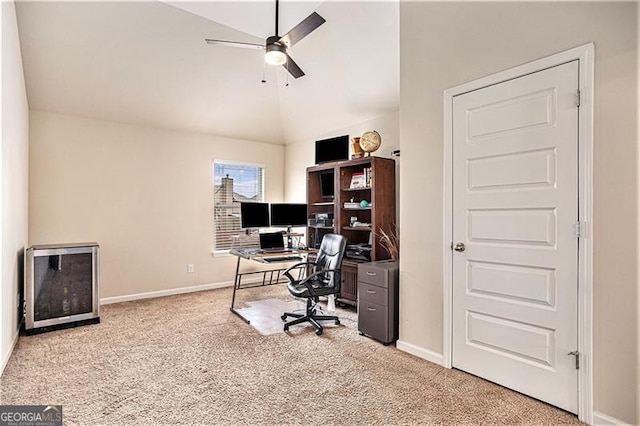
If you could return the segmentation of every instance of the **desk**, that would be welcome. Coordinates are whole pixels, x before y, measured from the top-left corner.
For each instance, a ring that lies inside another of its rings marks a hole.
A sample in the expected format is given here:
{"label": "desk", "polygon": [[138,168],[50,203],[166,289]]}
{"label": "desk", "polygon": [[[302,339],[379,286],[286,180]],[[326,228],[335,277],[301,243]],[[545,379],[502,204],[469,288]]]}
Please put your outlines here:
{"label": "desk", "polygon": [[[242,259],[250,260],[267,265],[269,264],[276,265],[286,263],[302,262],[306,261],[306,255],[317,252],[317,250],[313,250],[299,249],[280,252],[270,252],[266,253],[259,249],[245,249],[240,248],[230,250],[230,254],[235,255],[237,258],[232,299],[230,310],[248,324],[251,322],[241,315],[234,307],[237,289],[248,288],[271,285],[288,282],[283,279],[282,273],[288,268],[284,267],[280,267],[264,269],[254,271],[240,272],[240,264]],[[243,287],[242,282],[242,277],[262,274],[262,281],[254,282],[247,284]],[[271,262],[266,259],[283,256],[300,256],[302,259],[286,260]],[[305,273],[306,269],[302,264],[297,272],[301,275]]]}

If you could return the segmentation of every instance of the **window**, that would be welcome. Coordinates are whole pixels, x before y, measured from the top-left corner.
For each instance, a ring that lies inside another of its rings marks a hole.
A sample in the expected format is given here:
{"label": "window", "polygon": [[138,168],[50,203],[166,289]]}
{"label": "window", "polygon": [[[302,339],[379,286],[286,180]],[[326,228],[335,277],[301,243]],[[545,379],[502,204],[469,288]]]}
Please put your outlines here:
{"label": "window", "polygon": [[247,236],[241,231],[240,212],[240,203],[246,201],[262,202],[264,198],[264,165],[214,160],[213,169],[214,197],[214,246],[216,252],[224,252],[229,250],[233,247],[244,247],[257,245],[257,236]]}

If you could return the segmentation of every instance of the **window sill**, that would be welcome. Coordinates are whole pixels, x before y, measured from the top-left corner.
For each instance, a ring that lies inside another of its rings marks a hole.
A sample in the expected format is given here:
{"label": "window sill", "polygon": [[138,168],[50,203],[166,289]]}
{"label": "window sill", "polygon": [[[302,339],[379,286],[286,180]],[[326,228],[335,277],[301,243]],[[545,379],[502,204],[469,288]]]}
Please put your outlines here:
{"label": "window sill", "polygon": [[211,253],[212,257],[216,258],[219,257],[227,257],[234,256],[229,253],[229,250],[226,250],[222,251],[214,251]]}

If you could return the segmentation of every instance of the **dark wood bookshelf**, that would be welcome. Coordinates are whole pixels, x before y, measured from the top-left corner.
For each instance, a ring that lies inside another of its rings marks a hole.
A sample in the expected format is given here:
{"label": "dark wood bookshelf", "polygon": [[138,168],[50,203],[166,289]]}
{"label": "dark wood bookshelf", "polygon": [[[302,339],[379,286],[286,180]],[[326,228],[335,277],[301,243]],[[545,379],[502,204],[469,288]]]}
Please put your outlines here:
{"label": "dark wood bookshelf", "polygon": [[[310,221],[307,232],[309,247],[319,247],[323,235],[327,233],[339,233],[347,238],[347,244],[351,245],[371,243],[371,261],[375,261],[388,259],[389,255],[380,242],[381,230],[389,233],[396,224],[396,199],[395,160],[391,159],[371,156],[347,161],[335,162],[309,167],[307,171],[307,202]],[[343,263],[342,280],[342,289],[338,301],[353,305],[357,304],[357,265],[363,260],[346,257]],[[333,199],[323,198],[320,175],[333,172]],[[351,188],[352,174],[366,172],[365,177],[370,176],[370,180],[365,187]],[[312,223],[317,214],[327,214],[332,218],[319,226]],[[344,207],[345,203],[350,202],[359,203],[364,200],[372,205],[367,207]],[[350,227],[351,217],[355,217],[358,222],[371,224],[371,227]]]}

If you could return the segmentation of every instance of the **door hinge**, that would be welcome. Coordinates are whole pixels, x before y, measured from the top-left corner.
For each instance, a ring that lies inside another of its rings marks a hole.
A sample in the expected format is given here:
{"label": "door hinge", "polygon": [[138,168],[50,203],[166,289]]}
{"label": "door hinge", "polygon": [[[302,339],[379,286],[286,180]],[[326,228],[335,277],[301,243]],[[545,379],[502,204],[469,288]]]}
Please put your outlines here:
{"label": "door hinge", "polygon": [[580,369],[580,352],[576,350],[571,352],[570,352],[567,354],[575,357],[575,366],[576,370]]}
{"label": "door hinge", "polygon": [[579,90],[577,90],[575,95],[575,99],[576,107],[580,107],[581,103],[581,91]]}
{"label": "door hinge", "polygon": [[577,239],[580,239],[581,237],[581,223],[580,221],[576,221],[575,226],[575,235]]}

